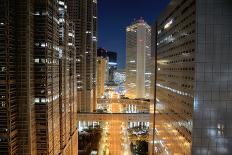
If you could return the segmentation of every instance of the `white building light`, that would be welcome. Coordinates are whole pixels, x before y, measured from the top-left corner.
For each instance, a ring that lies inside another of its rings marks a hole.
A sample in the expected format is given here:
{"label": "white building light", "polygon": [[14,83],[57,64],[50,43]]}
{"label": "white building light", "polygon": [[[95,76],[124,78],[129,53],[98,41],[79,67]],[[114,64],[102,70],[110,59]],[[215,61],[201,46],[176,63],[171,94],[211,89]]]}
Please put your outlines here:
{"label": "white building light", "polygon": [[170,35],[168,36],[163,39],[158,43],[156,44],[158,45],[163,43],[167,43],[174,42],[175,41],[175,37],[172,36],[174,35]]}
{"label": "white building light", "polygon": [[47,45],[47,43],[41,43],[41,47],[46,47]]}
{"label": "white building light", "polygon": [[158,87],[169,90],[170,91],[178,94],[181,95],[192,97],[193,97],[191,94],[177,90],[173,88],[165,86],[161,84],[157,84]]}
{"label": "white building light", "polygon": [[59,23],[62,23],[66,21],[62,18],[60,18],[59,21]]}
{"label": "white building light", "polygon": [[74,34],[69,32],[68,35],[68,36],[73,37],[74,37]]}
{"label": "white building light", "polygon": [[35,59],[34,60],[35,63],[39,63],[39,58],[37,58]]}
{"label": "white building light", "polygon": [[40,14],[38,11],[34,13],[35,16],[39,16]]}
{"label": "white building light", "polygon": [[97,41],[97,37],[95,36],[93,36],[92,39],[93,41]]}
{"label": "white building light", "polygon": [[61,5],[64,6],[64,2],[60,1],[58,2],[60,6]]}
{"label": "white building light", "polygon": [[173,19],[170,20],[170,21],[165,24],[164,29],[166,29],[170,27],[173,23]]}
{"label": "white building light", "polygon": [[46,103],[47,99],[46,101],[46,98],[41,98],[41,103]]}
{"label": "white building light", "polygon": [[107,64],[112,65],[116,65],[118,64],[114,62],[110,62]]}
{"label": "white building light", "polygon": [[40,99],[39,98],[35,98],[34,101],[35,103],[39,103],[40,101]]}

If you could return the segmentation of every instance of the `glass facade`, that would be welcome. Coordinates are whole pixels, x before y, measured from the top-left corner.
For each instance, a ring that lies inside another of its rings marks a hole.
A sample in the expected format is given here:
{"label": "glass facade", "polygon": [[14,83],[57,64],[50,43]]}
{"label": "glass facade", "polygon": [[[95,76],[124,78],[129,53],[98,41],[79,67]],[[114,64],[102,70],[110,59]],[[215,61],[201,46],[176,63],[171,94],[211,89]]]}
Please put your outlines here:
{"label": "glass facade", "polygon": [[194,0],[186,0],[184,1],[171,1],[173,5],[169,5],[166,11],[159,18],[157,22],[157,30],[155,33],[157,36],[157,40],[156,44],[157,48],[157,81],[156,85],[157,89],[157,96],[156,100],[157,104],[156,111],[166,118],[160,117],[163,123],[159,123],[156,128],[161,134],[156,137],[161,137],[161,141],[167,145],[166,150],[172,154],[178,153],[179,154],[190,154],[191,144],[192,122],[194,88],[195,52],[195,4]]}
{"label": "glass facade", "polygon": [[164,145],[161,150],[156,150],[157,152],[162,151],[174,154],[218,154],[231,154],[231,142],[230,95],[230,66],[231,34],[230,29],[232,22],[231,13],[232,3],[226,0],[214,1],[188,0],[172,0],[164,12],[158,19],[152,31],[153,39],[153,49],[157,54],[157,79],[156,88],[157,92],[156,105],[156,111],[155,138],[156,146],[159,143]]}
{"label": "glass facade", "polygon": [[213,1],[206,1],[196,0],[196,16],[197,22],[196,27],[197,31],[196,36],[196,57],[195,86],[193,127],[192,154],[195,155],[204,155],[208,154],[213,155],[227,155],[232,154],[232,133],[231,94],[231,86],[232,82],[231,75],[232,63],[231,59],[232,53],[232,37],[231,33],[232,19],[232,2],[227,0]]}

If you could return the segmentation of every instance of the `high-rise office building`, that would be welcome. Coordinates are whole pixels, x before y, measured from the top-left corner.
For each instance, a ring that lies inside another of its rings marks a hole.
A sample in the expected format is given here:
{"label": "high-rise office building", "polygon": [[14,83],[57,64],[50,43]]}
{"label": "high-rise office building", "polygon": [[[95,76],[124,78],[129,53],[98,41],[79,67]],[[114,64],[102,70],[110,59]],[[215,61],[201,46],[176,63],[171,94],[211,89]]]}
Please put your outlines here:
{"label": "high-rise office building", "polygon": [[128,26],[126,30],[126,90],[127,88],[126,96],[130,97],[131,98],[150,98],[150,90],[151,62],[151,29],[149,25],[142,19],[135,21],[132,25]]}
{"label": "high-rise office building", "polygon": [[114,74],[117,69],[118,65],[117,60],[117,53],[112,51],[107,51],[107,56],[109,61],[108,64],[108,68],[109,72],[108,77],[108,84],[114,84]]}
{"label": "high-rise office building", "polygon": [[97,86],[96,86],[97,88],[97,98],[102,98],[100,97],[104,96],[105,88],[105,84],[107,83],[108,75],[108,58],[103,56],[98,56],[97,59],[97,72],[96,76],[97,74],[96,80],[97,78],[97,84],[96,82]]}
{"label": "high-rise office building", "polygon": [[76,89],[74,84],[75,78],[75,46],[72,37],[75,37],[73,24],[69,21],[65,10],[67,7],[64,1],[47,0],[37,1],[23,1],[11,0],[13,1],[1,0],[0,32],[1,34],[0,52],[1,58],[0,69],[0,87],[1,91],[0,104],[0,154],[22,155],[47,154],[74,154],[77,150],[77,136],[76,121],[77,106],[75,95]]}
{"label": "high-rise office building", "polygon": [[108,61],[107,68],[108,66],[107,79],[106,84],[109,85],[115,84],[114,83],[114,74],[117,69],[118,65],[117,60],[117,53],[112,51],[107,50],[103,48],[98,48],[97,50],[97,54],[98,58],[100,56],[106,57]]}
{"label": "high-rise office building", "polygon": [[75,56],[76,58],[75,41],[75,28],[74,23],[70,21],[67,12],[67,5],[65,1],[59,1],[59,49],[58,47],[59,53],[59,97],[60,95],[59,102],[60,124],[60,140],[61,154],[76,154],[77,150],[77,141],[78,143],[77,136],[76,128],[77,122],[77,106],[76,81],[76,61]]}
{"label": "high-rise office building", "polygon": [[212,154],[219,155],[232,153],[231,107],[231,69],[232,63],[230,59],[232,47],[231,25],[232,26],[231,2],[227,0],[213,1],[191,0],[172,0],[163,14],[158,18],[153,35],[154,35],[154,49],[157,54],[157,80],[156,87],[157,91],[156,106],[156,110],[158,113],[155,127],[156,129],[156,142],[164,143],[163,151],[167,151],[171,154],[190,154],[197,155]]}
{"label": "high-rise office building", "polygon": [[107,58],[108,60],[108,67],[107,65],[108,69],[107,80],[107,84],[114,84],[114,74],[117,69],[118,65],[117,60],[117,53],[112,51],[107,50],[103,48],[98,48],[97,53],[98,56],[103,56]]}
{"label": "high-rise office building", "polygon": [[117,69],[114,74],[114,82],[117,86],[116,92],[117,92],[121,95],[125,95],[125,86],[126,76],[125,69]]}
{"label": "high-rise office building", "polygon": [[[31,54],[33,50],[33,40],[29,40],[33,35],[33,26],[31,22],[33,21],[33,15],[28,12],[33,8],[30,4],[22,4],[22,2],[16,1],[1,0],[0,11],[1,12],[0,17],[0,154],[17,154],[22,151],[30,155],[30,152],[34,153],[34,147],[36,146],[30,143],[36,139],[30,135],[35,133],[34,122],[34,117],[35,116],[31,115],[34,109],[33,96],[33,85],[31,85],[33,82],[33,78],[29,75],[33,70],[33,57]],[[28,20],[23,20],[22,17],[24,13],[28,15]],[[20,8],[16,9],[17,4]]]}
{"label": "high-rise office building", "polygon": [[37,153],[40,154],[54,154],[59,153],[61,147],[60,144],[60,129],[59,98],[60,100],[59,91],[59,22],[59,18],[58,3],[54,1],[35,1],[34,4],[34,43],[34,75],[35,79],[34,83],[35,97],[34,95],[35,105],[36,133],[36,144],[38,148]]}
{"label": "high-rise office building", "polygon": [[68,0],[68,11],[70,18],[75,24],[75,34],[76,56],[77,62],[76,66],[77,82],[77,93],[79,105],[78,103],[78,111],[83,112],[90,112],[95,109],[96,99],[96,64],[97,34],[96,30],[97,24],[97,0]]}
{"label": "high-rise office building", "polygon": [[117,69],[114,74],[114,82],[119,85],[122,84],[124,85],[126,80],[126,76],[125,69]]}

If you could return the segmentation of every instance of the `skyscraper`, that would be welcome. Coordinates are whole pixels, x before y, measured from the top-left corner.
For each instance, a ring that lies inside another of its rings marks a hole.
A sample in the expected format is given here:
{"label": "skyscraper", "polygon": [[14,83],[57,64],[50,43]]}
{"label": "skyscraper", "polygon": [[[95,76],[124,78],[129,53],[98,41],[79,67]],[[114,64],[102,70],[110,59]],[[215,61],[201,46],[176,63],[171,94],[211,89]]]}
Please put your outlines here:
{"label": "skyscraper", "polygon": [[[32,140],[30,134],[34,133],[36,129],[29,130],[33,126],[34,128],[34,117],[30,114],[34,109],[34,105],[32,100],[33,92],[31,82],[27,82],[29,78],[33,81],[29,73],[33,71],[32,64],[33,58],[30,54],[33,50],[33,40],[29,40],[30,37],[33,36],[33,31],[28,31],[33,29],[31,22],[33,19],[33,15],[29,16],[27,21],[23,21],[22,17],[25,12],[29,15],[28,10],[32,9],[32,6],[28,4],[22,5],[19,1],[17,4],[13,1],[1,0],[0,11],[1,12],[0,19],[0,64],[0,154],[17,154],[22,151],[29,153],[36,151],[31,149],[34,145],[29,146],[29,143],[35,139]],[[24,38],[20,43],[18,40],[17,35],[21,35],[20,34],[24,33]],[[22,67],[24,67],[24,76],[21,76]],[[16,10],[16,5],[18,5],[22,8]],[[17,62],[18,60],[22,60],[18,63]],[[28,91],[28,89],[32,90],[32,91]],[[19,53],[16,55],[17,52],[21,52]],[[27,10],[24,8],[29,8]],[[19,116],[19,111],[21,113]]]}
{"label": "skyscraper", "polygon": [[96,77],[97,81],[97,98],[102,98],[100,97],[104,96],[105,88],[105,84],[107,83],[108,75],[108,58],[103,56],[98,56],[97,59],[97,79]]}
{"label": "skyscraper", "polygon": [[69,34],[74,37],[74,29],[65,11],[67,7],[64,1],[45,0],[39,1],[9,1],[3,0],[0,5],[2,15],[0,16],[1,24],[0,30],[1,36],[0,52],[1,57],[0,86],[1,91],[0,108],[0,154],[20,154],[24,155],[45,154],[73,154],[77,149],[77,140],[76,119],[77,105],[75,97],[76,88],[74,90],[75,72],[75,59],[73,59],[75,55],[75,46],[72,38],[70,38]]}
{"label": "skyscraper", "polygon": [[109,61],[108,66],[109,71],[108,74],[109,72],[108,77],[108,84],[114,84],[114,74],[117,69],[118,65],[117,60],[117,54],[116,52],[108,51],[107,52],[107,56]]}
{"label": "skyscraper", "polygon": [[90,112],[95,109],[96,99],[96,54],[97,34],[96,30],[97,24],[97,0],[68,0],[68,11],[70,18],[75,24],[75,34],[76,56],[77,62],[76,66],[77,82],[77,92],[78,100],[79,104],[78,111],[83,112]]}
{"label": "skyscraper", "polygon": [[231,79],[230,75],[231,69],[231,36],[232,16],[231,11],[232,7],[231,2],[226,0],[214,1],[188,0],[172,0],[163,14],[158,18],[153,35],[156,41],[152,43],[157,47],[154,48],[157,53],[157,80],[156,87],[157,91],[156,106],[156,110],[159,114],[157,115],[156,134],[156,138],[165,145],[163,148],[171,154],[191,154],[195,155],[214,154],[220,155],[223,154],[232,154],[231,148],[232,144],[231,135],[231,95],[230,91]]}
{"label": "skyscraper", "polygon": [[117,60],[117,53],[109,50],[107,50],[103,48],[98,48],[97,53],[98,58],[99,56],[103,56],[103,57],[107,58],[108,62],[107,67],[108,67],[107,78],[107,84],[114,84],[114,74],[117,69],[118,65]]}
{"label": "skyscraper", "polygon": [[59,102],[60,126],[60,140],[61,154],[76,154],[77,150],[78,150],[77,145],[78,140],[77,139],[77,132],[76,128],[77,122],[77,104],[78,104],[77,100],[76,89],[77,89],[76,82],[76,64],[75,31],[75,27],[73,22],[71,22],[67,13],[67,5],[65,1],[59,1],[59,97],[60,95]]}
{"label": "skyscraper", "polygon": [[117,69],[114,74],[114,82],[117,86],[118,87],[116,91],[121,95],[123,95],[124,97],[125,93],[125,86],[126,76],[125,69]]}
{"label": "skyscraper", "polygon": [[149,25],[142,19],[135,21],[132,25],[128,26],[126,30],[126,90],[127,88],[126,96],[127,96],[131,98],[149,98],[150,96],[150,77],[151,71],[149,66],[151,65],[151,51],[150,47],[151,41],[151,29]]}

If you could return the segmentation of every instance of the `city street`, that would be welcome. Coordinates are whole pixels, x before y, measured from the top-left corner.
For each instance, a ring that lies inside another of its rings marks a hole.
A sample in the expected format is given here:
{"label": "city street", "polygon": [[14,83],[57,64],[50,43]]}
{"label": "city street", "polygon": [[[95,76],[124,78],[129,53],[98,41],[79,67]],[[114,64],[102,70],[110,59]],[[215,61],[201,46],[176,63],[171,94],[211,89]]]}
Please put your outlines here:
{"label": "city street", "polygon": [[[100,143],[99,154],[102,155],[131,155],[130,150],[129,143],[130,145],[127,135],[127,129],[125,125],[128,123],[118,120],[113,120],[110,122],[106,122],[104,126],[103,131],[102,138]],[[121,113],[122,111],[122,107],[120,104],[116,103],[112,103],[109,108],[110,108],[112,113]]]}
{"label": "city street", "polygon": [[[109,149],[110,155],[117,155],[121,154],[126,155],[130,155],[130,150],[129,143],[127,135],[127,131],[126,129],[125,122],[120,121],[116,120],[112,120],[109,125],[109,137],[110,135],[109,142],[110,142]],[[121,104],[116,103],[112,103],[111,106],[112,113],[120,113],[122,112],[122,108]]]}

